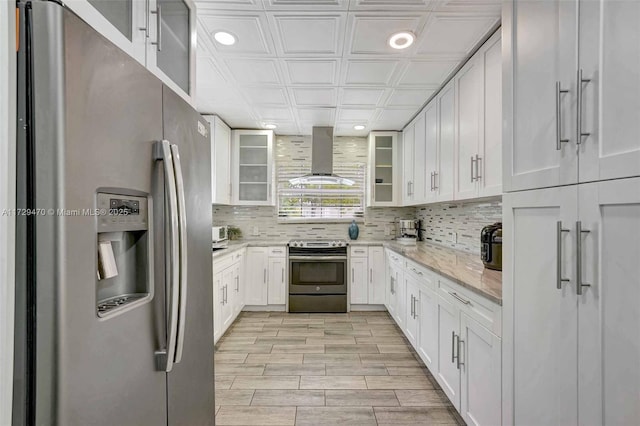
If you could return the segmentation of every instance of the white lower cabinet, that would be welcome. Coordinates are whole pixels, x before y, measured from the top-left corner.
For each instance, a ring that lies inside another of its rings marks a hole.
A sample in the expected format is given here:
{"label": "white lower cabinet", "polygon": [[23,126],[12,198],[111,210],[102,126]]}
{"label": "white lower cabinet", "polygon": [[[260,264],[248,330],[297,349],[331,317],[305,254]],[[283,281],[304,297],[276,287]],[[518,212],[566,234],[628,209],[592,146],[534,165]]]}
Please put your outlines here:
{"label": "white lower cabinet", "polygon": [[369,285],[368,288],[368,303],[382,305],[385,303],[385,264],[384,249],[380,246],[375,246],[373,247],[369,247],[368,252]]}
{"label": "white lower cabinet", "polygon": [[505,323],[503,360],[504,422],[516,424],[560,424],[564,425],[591,424],[618,425],[640,424],[640,312],[638,305],[640,292],[640,177],[514,193],[506,196],[504,206],[504,292]]}
{"label": "white lower cabinet", "polygon": [[246,305],[253,306],[282,305],[286,304],[287,263],[286,252],[286,248],[282,246],[276,246],[272,247],[249,247],[247,251],[246,266],[245,272],[246,278]]}
{"label": "white lower cabinet", "polygon": [[405,333],[409,341],[413,347],[417,347],[419,323],[419,317],[417,312],[419,299],[419,285],[411,275],[407,273],[404,274],[405,280],[405,289],[406,293],[405,300],[406,306]]}
{"label": "white lower cabinet", "polygon": [[351,246],[349,252],[349,262],[350,266],[349,279],[349,296],[350,304],[363,304],[382,305],[386,304],[386,281],[384,249],[380,246]]}
{"label": "white lower cabinet", "polygon": [[350,275],[350,304],[368,304],[368,257],[352,257],[350,261],[350,266],[351,270]]}
{"label": "white lower cabinet", "polygon": [[460,414],[468,425],[502,425],[501,418],[501,339],[467,315],[462,313],[460,326],[460,348],[457,356],[461,358],[461,373]]}
{"label": "white lower cabinet", "polygon": [[464,288],[387,249],[387,305],[389,312],[432,374],[436,379],[451,402],[468,425],[502,425],[502,381],[501,306]]}
{"label": "white lower cabinet", "polygon": [[284,257],[269,257],[268,264],[269,273],[268,274],[268,294],[267,301],[269,305],[278,305],[286,303],[286,281],[287,259]]}
{"label": "white lower cabinet", "polygon": [[213,265],[214,313],[214,344],[219,339],[233,322],[244,306],[243,287],[244,249],[243,249],[222,258],[216,260]]}
{"label": "white lower cabinet", "polygon": [[438,356],[438,297],[434,291],[421,287],[419,291],[418,302],[418,310],[420,319],[419,323],[417,353],[428,368],[433,372],[437,366]]}
{"label": "white lower cabinet", "polygon": [[268,301],[267,272],[268,274],[268,249],[265,247],[249,247],[247,250],[245,276],[246,274],[246,288],[245,301],[246,305],[258,306],[263,305],[267,305]]}
{"label": "white lower cabinet", "polygon": [[456,408],[460,408],[460,375],[459,364],[460,312],[456,305],[440,296],[438,303],[438,362],[436,371],[433,372],[438,382],[441,386],[444,392]]}

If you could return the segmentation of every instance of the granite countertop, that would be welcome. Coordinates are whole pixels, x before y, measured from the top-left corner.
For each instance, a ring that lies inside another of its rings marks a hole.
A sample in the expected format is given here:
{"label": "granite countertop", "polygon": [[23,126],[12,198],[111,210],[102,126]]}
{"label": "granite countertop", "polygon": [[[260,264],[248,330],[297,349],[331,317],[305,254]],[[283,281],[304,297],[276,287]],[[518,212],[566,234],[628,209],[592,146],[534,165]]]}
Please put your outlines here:
{"label": "granite countertop", "polygon": [[486,269],[478,255],[468,253],[424,242],[420,242],[413,246],[404,245],[391,241],[386,241],[384,246],[429,269],[474,292],[502,306],[502,272]]}
{"label": "granite countertop", "polygon": [[385,242],[390,242],[393,240],[371,240],[362,239],[358,240],[347,240],[348,247],[349,246],[380,246],[384,245]]}

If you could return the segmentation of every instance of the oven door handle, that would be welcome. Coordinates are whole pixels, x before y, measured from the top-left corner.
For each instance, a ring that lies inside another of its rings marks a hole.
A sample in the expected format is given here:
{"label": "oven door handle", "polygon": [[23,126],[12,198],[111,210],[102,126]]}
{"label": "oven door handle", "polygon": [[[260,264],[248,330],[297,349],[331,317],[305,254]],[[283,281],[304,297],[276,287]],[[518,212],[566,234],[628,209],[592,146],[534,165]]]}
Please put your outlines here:
{"label": "oven door handle", "polygon": [[343,260],[347,260],[347,256],[289,256],[290,261],[291,260]]}

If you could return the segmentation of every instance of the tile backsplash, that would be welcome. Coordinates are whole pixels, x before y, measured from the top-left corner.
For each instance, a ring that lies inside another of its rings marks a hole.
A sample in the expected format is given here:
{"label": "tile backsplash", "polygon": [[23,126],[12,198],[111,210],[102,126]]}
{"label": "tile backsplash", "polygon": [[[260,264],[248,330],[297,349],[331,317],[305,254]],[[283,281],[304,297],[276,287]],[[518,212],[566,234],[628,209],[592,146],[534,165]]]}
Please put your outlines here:
{"label": "tile backsplash", "polygon": [[[416,216],[423,221],[422,226],[424,230],[424,239],[441,245],[477,254],[480,254],[480,234],[483,227],[502,220],[502,204],[501,199],[489,201],[462,203],[446,203],[424,206],[416,208]],[[453,232],[457,233],[457,242],[452,241]]]}
{"label": "tile backsplash", "polygon": [[[278,222],[276,207],[213,206],[213,211],[214,223],[230,225],[240,228],[244,239],[272,239],[285,240],[297,238],[316,239],[330,239],[335,238],[348,239],[348,229],[349,223],[286,223]],[[402,208],[366,208],[365,213],[365,222],[358,224],[360,229],[359,239],[393,239],[395,235],[387,235],[386,229],[389,225],[395,230],[394,224],[396,219],[405,218],[414,218],[416,208],[408,207]],[[254,227],[258,228],[258,235],[253,234]]]}
{"label": "tile backsplash", "polygon": [[[500,199],[491,201],[460,203],[446,203],[415,207],[389,208],[366,208],[364,223],[359,223],[360,233],[359,239],[395,239],[395,220],[400,219],[408,219],[417,218],[422,220],[425,240],[472,253],[480,254],[480,232],[483,227],[501,220],[502,208]],[[277,207],[224,206],[213,205],[214,225],[231,225],[240,228],[244,239],[270,239],[287,240],[296,238],[321,239],[341,238],[348,239],[348,223],[299,223],[278,221]],[[311,136],[277,136],[275,145],[276,166],[289,163],[308,164],[311,154]],[[366,162],[367,154],[367,139],[359,137],[336,137],[334,141],[334,164],[347,162]],[[457,232],[457,243],[450,240],[453,232]],[[387,235],[389,227],[393,230],[392,235]]]}

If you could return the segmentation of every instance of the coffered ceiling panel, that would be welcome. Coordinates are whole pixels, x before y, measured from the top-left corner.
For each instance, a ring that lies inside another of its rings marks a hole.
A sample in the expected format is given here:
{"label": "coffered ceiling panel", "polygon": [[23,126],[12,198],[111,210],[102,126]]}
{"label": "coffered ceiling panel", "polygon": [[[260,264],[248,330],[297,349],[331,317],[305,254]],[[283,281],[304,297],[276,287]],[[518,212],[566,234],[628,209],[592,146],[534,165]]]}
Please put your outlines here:
{"label": "coffered ceiling panel", "polygon": [[398,81],[398,86],[432,87],[438,85],[445,80],[448,75],[454,70],[458,63],[453,61],[444,62],[436,61],[411,61],[408,65],[405,71]]}
{"label": "coffered ceiling panel", "polygon": [[265,84],[270,84],[279,85],[281,82],[278,73],[277,61],[273,60],[247,59],[228,59],[224,61],[229,69],[232,76],[230,81],[236,80],[241,86]]}
{"label": "coffered ceiling panel", "polygon": [[387,106],[396,107],[416,107],[420,106],[429,98],[435,93],[435,89],[431,90],[413,89],[395,89],[387,102]]}
{"label": "coffered ceiling panel", "polygon": [[397,61],[362,60],[350,60],[346,66],[346,74],[344,80],[345,85],[375,85],[386,86],[390,85],[392,77],[398,65]]}
{"label": "coffered ceiling panel", "polygon": [[[267,124],[277,125],[276,134],[309,135],[313,125],[333,125],[337,136],[363,136],[372,130],[401,130],[422,106],[498,25],[501,13],[499,0],[196,0],[198,41],[196,68],[196,106],[201,112],[218,114],[234,128],[262,128]],[[389,36],[398,31],[412,31],[416,41],[406,50],[394,50],[388,44]],[[215,41],[214,34],[219,31],[229,32],[237,41],[229,47]],[[364,130],[354,130],[355,125],[364,125]]]}
{"label": "coffered ceiling panel", "polygon": [[342,90],[341,105],[354,106],[377,106],[384,96],[386,89],[382,88],[343,88]]}
{"label": "coffered ceiling panel", "polygon": [[217,31],[225,31],[229,32],[235,36],[237,40],[236,44],[232,46],[226,46],[219,43],[214,43],[213,45],[216,51],[222,54],[226,53],[230,53],[234,55],[265,55],[270,53],[274,50],[271,46],[271,36],[268,31],[268,25],[263,15],[246,14],[242,15],[237,14],[231,15],[204,16],[200,21],[204,30],[208,32],[212,38]]}
{"label": "coffered ceiling panel", "polygon": [[351,43],[348,51],[353,55],[363,54],[392,56],[406,56],[411,51],[392,49],[388,43],[388,39],[394,34],[400,31],[411,31],[416,34],[419,28],[423,26],[425,15],[416,14],[412,16],[389,16],[389,14],[382,13],[373,15],[352,15],[350,21]]}
{"label": "coffered ceiling panel", "polygon": [[433,14],[421,36],[421,42],[416,50],[419,55],[448,54],[453,56],[462,57],[470,52],[477,42],[478,39],[494,26],[497,21],[497,17],[478,17],[474,16],[464,17],[449,14],[445,15]]}
{"label": "coffered ceiling panel", "polygon": [[335,107],[337,104],[337,89],[333,88],[302,88],[294,87],[290,89],[293,96],[294,101],[297,106],[318,106]]}
{"label": "coffered ceiling panel", "polygon": [[285,62],[288,78],[288,82],[292,85],[336,85],[338,62],[337,60],[318,60],[307,59],[303,60],[286,60]]}
{"label": "coffered ceiling panel", "polygon": [[346,19],[346,15],[284,15],[276,14],[271,16],[272,22],[277,31],[278,51],[280,55],[299,56],[340,56],[342,52],[342,44],[344,40],[344,30]]}

